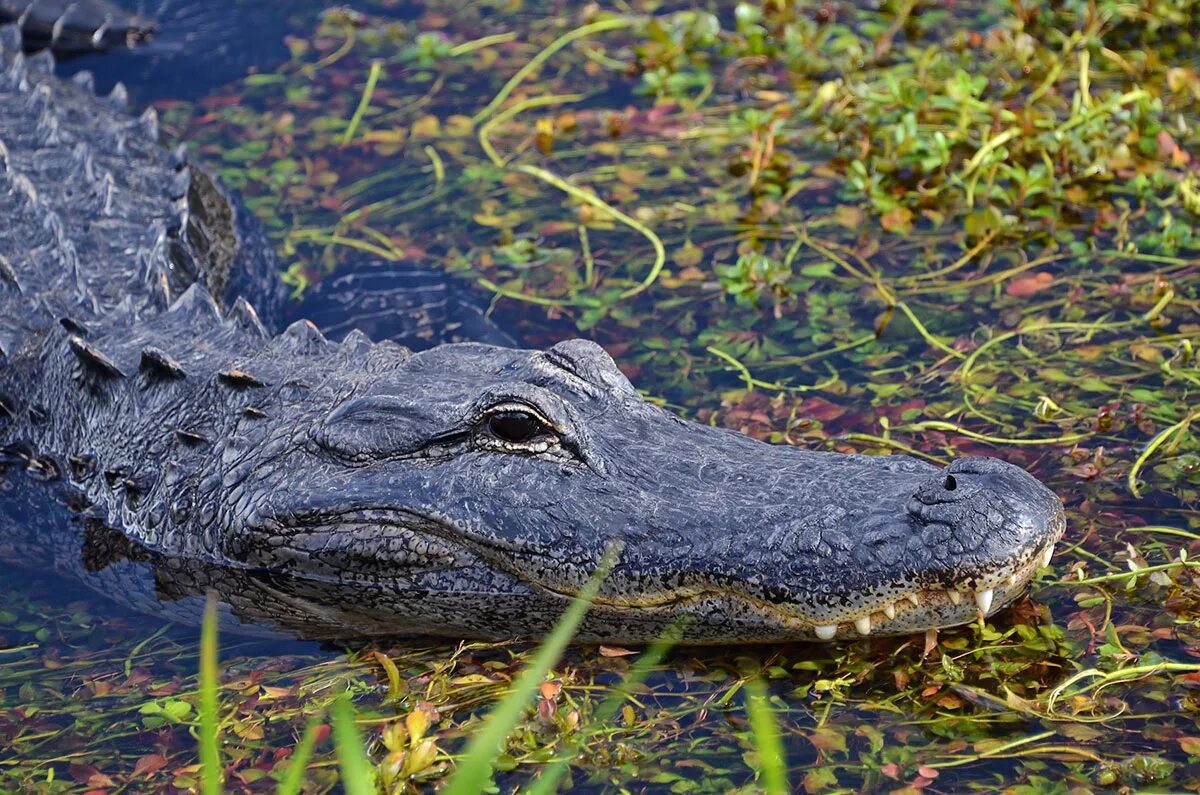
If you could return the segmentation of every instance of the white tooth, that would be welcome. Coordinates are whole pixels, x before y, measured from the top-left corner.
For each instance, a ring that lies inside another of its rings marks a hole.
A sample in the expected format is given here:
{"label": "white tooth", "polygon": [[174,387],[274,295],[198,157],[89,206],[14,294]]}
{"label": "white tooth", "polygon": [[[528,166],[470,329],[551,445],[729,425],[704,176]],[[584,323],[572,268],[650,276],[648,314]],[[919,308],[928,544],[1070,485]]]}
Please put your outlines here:
{"label": "white tooth", "polygon": [[1042,554],[1041,563],[1041,567],[1047,567],[1051,564],[1051,559],[1054,553],[1054,545],[1049,545]]}
{"label": "white tooth", "polygon": [[895,604],[889,602],[883,609],[884,613],[888,619],[894,619],[896,616],[896,609]]}
{"label": "white tooth", "polygon": [[866,636],[870,634],[871,630],[871,625],[870,616],[868,615],[855,620],[855,627],[859,634]]}
{"label": "white tooth", "polygon": [[1008,577],[1007,582],[1008,587],[1012,588],[1016,587],[1018,582],[1016,574],[1013,574]]}
{"label": "white tooth", "polygon": [[837,625],[828,625],[822,626],[818,625],[813,628],[817,637],[822,640],[831,640],[835,635],[837,631]]}
{"label": "white tooth", "polygon": [[994,594],[994,589],[989,589],[975,593],[975,600],[980,612],[986,615],[990,609],[992,605]]}
{"label": "white tooth", "polygon": [[955,589],[950,589],[948,593],[950,600],[956,606],[961,604],[962,598],[962,593]]}
{"label": "white tooth", "polygon": [[915,593],[911,593],[905,596],[915,607],[920,607],[920,600],[919,596]]}

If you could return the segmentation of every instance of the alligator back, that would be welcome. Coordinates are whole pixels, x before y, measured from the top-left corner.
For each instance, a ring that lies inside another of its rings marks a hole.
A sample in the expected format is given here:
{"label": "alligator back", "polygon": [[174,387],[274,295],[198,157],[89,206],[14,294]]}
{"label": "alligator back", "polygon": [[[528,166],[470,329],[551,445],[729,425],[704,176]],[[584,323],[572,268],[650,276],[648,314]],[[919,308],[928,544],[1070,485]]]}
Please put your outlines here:
{"label": "alligator back", "polygon": [[81,53],[107,49],[135,43],[151,35],[155,29],[153,23],[106,0],[0,0],[0,23],[16,22],[24,32],[25,46],[31,50],[49,46],[59,53]]}
{"label": "alligator back", "polygon": [[[54,78],[49,54],[23,55],[16,27],[0,28],[0,107],[17,110],[0,114],[0,281],[0,351],[8,355],[55,322],[86,326],[90,320],[119,311],[137,318],[162,311],[191,284],[202,280],[217,297],[255,280],[269,296],[270,274],[277,273],[270,252],[245,216],[211,177],[189,166],[182,148],[171,152],[158,144],[158,123],[152,108],[136,119],[126,115],[126,91],[119,85],[106,99],[93,95],[90,75],[82,74],[69,83]],[[231,280],[229,271],[234,262],[246,269]]]}

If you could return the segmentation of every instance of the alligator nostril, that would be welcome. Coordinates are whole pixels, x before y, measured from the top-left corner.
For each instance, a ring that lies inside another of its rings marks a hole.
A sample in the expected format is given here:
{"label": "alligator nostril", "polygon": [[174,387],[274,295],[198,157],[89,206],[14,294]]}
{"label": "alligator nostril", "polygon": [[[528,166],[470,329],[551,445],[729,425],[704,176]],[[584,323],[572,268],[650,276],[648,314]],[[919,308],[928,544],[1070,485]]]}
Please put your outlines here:
{"label": "alligator nostril", "polygon": [[957,487],[957,481],[953,475],[947,475],[944,481],[943,485],[946,491],[954,491]]}

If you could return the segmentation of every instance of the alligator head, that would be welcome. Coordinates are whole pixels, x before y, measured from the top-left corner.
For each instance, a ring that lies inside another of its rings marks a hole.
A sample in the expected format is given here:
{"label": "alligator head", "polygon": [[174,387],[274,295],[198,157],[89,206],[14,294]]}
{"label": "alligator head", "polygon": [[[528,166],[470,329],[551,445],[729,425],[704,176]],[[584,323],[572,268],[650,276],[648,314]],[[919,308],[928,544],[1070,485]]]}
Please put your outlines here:
{"label": "alligator head", "polygon": [[464,636],[532,636],[544,633],[599,565],[607,547],[616,541],[621,554],[588,615],[581,638],[631,642],[651,639],[681,618],[689,643],[718,643],[906,633],[968,622],[1016,599],[1065,530],[1059,499],[1021,468],[988,458],[963,458],[943,469],[903,456],[857,456],[814,452],[756,441],[737,433],[686,421],[643,400],[600,347],[585,341],[567,341],[540,353],[474,344],[448,345],[416,354],[364,343],[352,377],[345,365],[321,369],[339,374],[289,397],[289,414],[306,418],[253,443],[237,456],[239,475],[223,474],[221,556],[251,569],[302,582],[353,588],[344,608],[306,603],[350,634],[404,629]]}

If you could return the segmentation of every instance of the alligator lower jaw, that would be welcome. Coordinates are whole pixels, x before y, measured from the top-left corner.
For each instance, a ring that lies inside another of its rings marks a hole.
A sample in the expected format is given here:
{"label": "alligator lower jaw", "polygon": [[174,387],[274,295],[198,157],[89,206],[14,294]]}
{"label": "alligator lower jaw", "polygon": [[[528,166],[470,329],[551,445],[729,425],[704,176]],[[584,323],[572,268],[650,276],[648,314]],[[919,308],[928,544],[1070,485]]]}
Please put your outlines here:
{"label": "alligator lower jaw", "polygon": [[809,640],[826,641],[859,639],[866,636],[886,636],[905,635],[971,623],[999,611],[1019,597],[1040,567],[1048,566],[1057,540],[1056,535],[1042,548],[1034,551],[1011,567],[967,578],[969,583],[953,588],[935,586],[893,587],[889,598],[863,597],[858,607],[848,607],[836,615],[827,614],[815,620],[802,606],[776,604],[739,593],[713,589],[699,589],[686,593],[676,591],[642,598],[598,596],[593,604],[601,610],[658,615],[663,623],[682,619],[687,644],[705,644],[730,642],[689,622],[690,617],[709,612],[704,608],[719,604],[726,614],[742,616],[758,628],[749,636],[762,641]]}
{"label": "alligator lower jaw", "polygon": [[1039,568],[1048,566],[1055,550],[1053,541],[1027,559],[1019,563],[1007,573],[981,579],[972,587],[947,588],[937,587],[921,588],[910,592],[893,602],[835,623],[810,625],[809,629],[815,639],[825,641],[874,635],[900,635],[967,624],[998,612],[1021,595]]}

